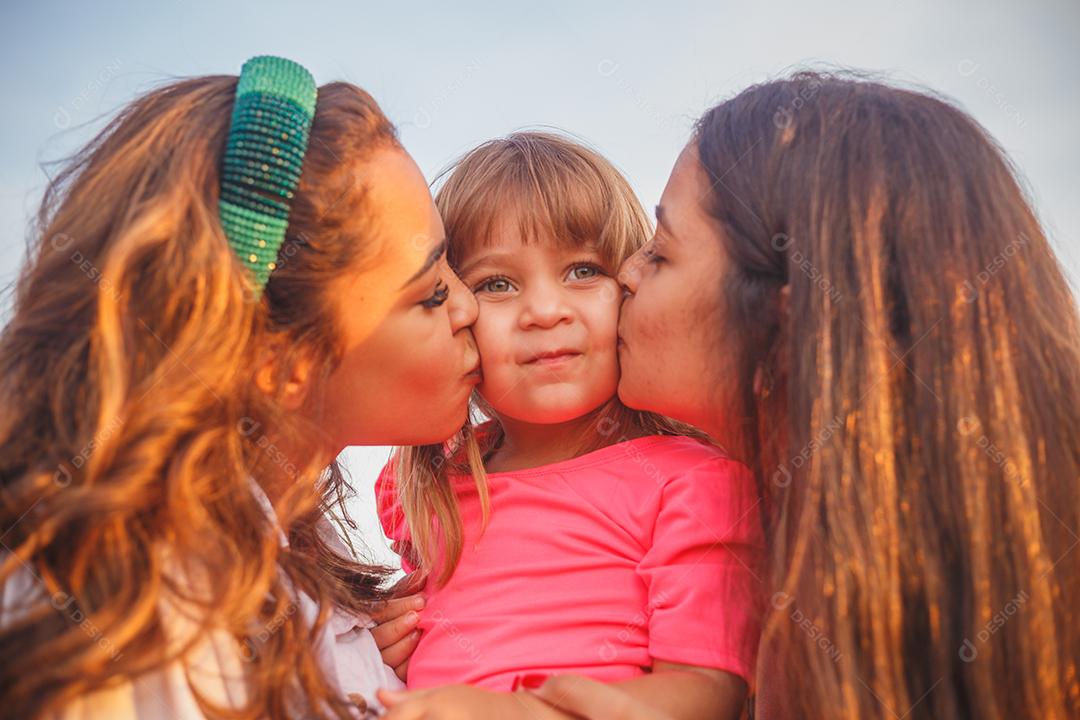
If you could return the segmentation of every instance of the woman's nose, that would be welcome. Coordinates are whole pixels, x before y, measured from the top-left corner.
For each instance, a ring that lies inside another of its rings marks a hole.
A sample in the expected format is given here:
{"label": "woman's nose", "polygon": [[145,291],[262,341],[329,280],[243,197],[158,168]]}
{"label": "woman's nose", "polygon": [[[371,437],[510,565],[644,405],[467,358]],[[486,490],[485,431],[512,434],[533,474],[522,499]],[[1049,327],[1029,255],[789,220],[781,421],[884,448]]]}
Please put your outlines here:
{"label": "woman's nose", "polygon": [[643,249],[640,249],[629,257],[624,260],[616,274],[616,280],[622,287],[625,294],[631,294],[635,293],[640,279],[640,271],[644,261]]}
{"label": "woman's nose", "polygon": [[448,311],[452,329],[454,333],[472,326],[476,321],[478,314],[478,305],[474,294],[465,286],[454,272],[450,270],[447,282],[449,286]]}

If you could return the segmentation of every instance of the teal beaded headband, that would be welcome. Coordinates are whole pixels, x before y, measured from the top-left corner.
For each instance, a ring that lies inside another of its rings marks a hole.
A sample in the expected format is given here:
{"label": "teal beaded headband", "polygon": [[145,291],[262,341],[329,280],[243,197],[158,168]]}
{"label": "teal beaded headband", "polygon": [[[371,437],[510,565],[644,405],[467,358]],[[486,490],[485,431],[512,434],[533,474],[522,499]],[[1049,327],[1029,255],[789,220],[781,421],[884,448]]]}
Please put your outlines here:
{"label": "teal beaded headband", "polygon": [[219,212],[222,225],[230,244],[243,264],[248,268],[255,285],[256,295],[260,295],[276,265],[277,254],[285,238],[292,197],[299,181],[315,109],[317,90],[313,77],[303,66],[284,58],[272,56],[257,56],[248,60],[241,69],[222,168]]}

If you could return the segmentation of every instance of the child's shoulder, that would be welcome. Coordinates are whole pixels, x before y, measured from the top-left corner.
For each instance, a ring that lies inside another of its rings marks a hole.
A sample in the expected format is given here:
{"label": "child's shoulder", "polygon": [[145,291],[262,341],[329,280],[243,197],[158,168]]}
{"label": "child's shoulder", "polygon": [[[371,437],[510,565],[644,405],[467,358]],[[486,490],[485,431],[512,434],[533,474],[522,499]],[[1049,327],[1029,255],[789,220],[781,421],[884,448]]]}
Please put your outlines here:
{"label": "child's shoulder", "polygon": [[692,437],[682,436],[650,436],[651,440],[644,447],[638,462],[660,489],[661,504],[670,519],[670,513],[688,511],[697,522],[706,521],[720,527],[726,527],[749,513],[749,509],[758,504],[760,500],[757,482],[751,469],[741,461],[734,459],[723,448]]}
{"label": "child's shoulder", "polygon": [[724,448],[693,437],[676,435],[651,435],[627,442],[627,460],[641,467],[658,483],[665,486],[673,483],[695,485],[704,480],[721,480],[728,479],[739,482],[752,482],[753,474],[749,467],[739,460],[733,459]]}
{"label": "child's shoulder", "polygon": [[694,437],[682,435],[650,435],[629,441],[629,445],[634,448],[635,452],[654,461],[661,461],[687,467],[708,464],[730,464],[745,467],[743,463],[733,459],[724,448]]}

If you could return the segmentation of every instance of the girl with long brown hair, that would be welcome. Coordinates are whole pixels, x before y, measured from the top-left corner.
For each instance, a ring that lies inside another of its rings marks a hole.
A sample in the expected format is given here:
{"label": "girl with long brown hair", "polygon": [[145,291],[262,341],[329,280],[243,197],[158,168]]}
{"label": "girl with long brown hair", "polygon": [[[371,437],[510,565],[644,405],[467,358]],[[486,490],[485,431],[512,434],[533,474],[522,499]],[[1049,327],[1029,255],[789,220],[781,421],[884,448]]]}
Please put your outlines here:
{"label": "girl with long brown hair", "polygon": [[[324,516],[348,486],[334,459],[345,445],[438,442],[460,428],[475,380],[476,353],[470,332],[477,306],[446,265],[444,232],[425,181],[374,100],[356,86],[334,82],[311,92],[310,134],[295,189],[271,195],[274,159],[296,150],[285,141],[293,116],[269,118],[265,107],[296,108],[272,97],[257,113],[241,107],[236,76],[212,76],[172,82],[133,101],[52,180],[16,291],[13,316],[0,338],[0,706],[6,716],[29,718],[68,714],[83,717],[350,717],[393,677],[380,663],[368,616],[385,597],[385,570],[344,555]],[[234,218],[256,218],[235,204],[241,196],[258,208],[288,208],[282,244],[254,274],[249,264],[263,257],[265,223],[249,223],[251,251],[238,254],[222,210],[230,202]],[[237,175],[252,136],[275,124],[265,162]],[[267,191],[254,197],[228,184],[240,177]],[[231,134],[243,114],[249,133],[247,146]],[[255,85],[265,91],[276,79],[262,77]]]}
{"label": "girl with long brown hair", "polygon": [[[628,404],[692,422],[743,451],[772,507],[770,601],[758,670],[758,718],[1074,718],[1080,716],[1080,547],[1080,328],[1075,297],[1007,158],[983,128],[962,111],[937,97],[850,77],[802,73],[745,90],[706,113],[677,162],[658,209],[659,227],[652,241],[624,266],[620,397]],[[580,710],[609,689],[575,678],[557,678],[541,693],[560,706]],[[738,345],[718,354],[719,334]]]}

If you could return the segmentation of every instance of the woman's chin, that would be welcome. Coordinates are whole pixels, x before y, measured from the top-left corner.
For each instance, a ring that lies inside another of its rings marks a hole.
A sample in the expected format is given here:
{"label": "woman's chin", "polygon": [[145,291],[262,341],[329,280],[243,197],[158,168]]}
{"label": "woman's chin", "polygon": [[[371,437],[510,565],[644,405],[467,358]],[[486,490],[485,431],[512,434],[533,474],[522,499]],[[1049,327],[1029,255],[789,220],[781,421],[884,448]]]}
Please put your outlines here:
{"label": "woman's chin", "polygon": [[418,440],[409,444],[416,445],[427,445],[444,443],[461,431],[468,419],[468,407],[467,402],[458,413],[452,414],[437,422],[426,422],[424,428],[416,428],[414,432],[418,432]]}
{"label": "woman's chin", "polygon": [[631,409],[644,411],[651,410],[641,400],[638,396],[636,384],[627,375],[625,370],[620,378],[617,389],[618,398],[622,404]]}

